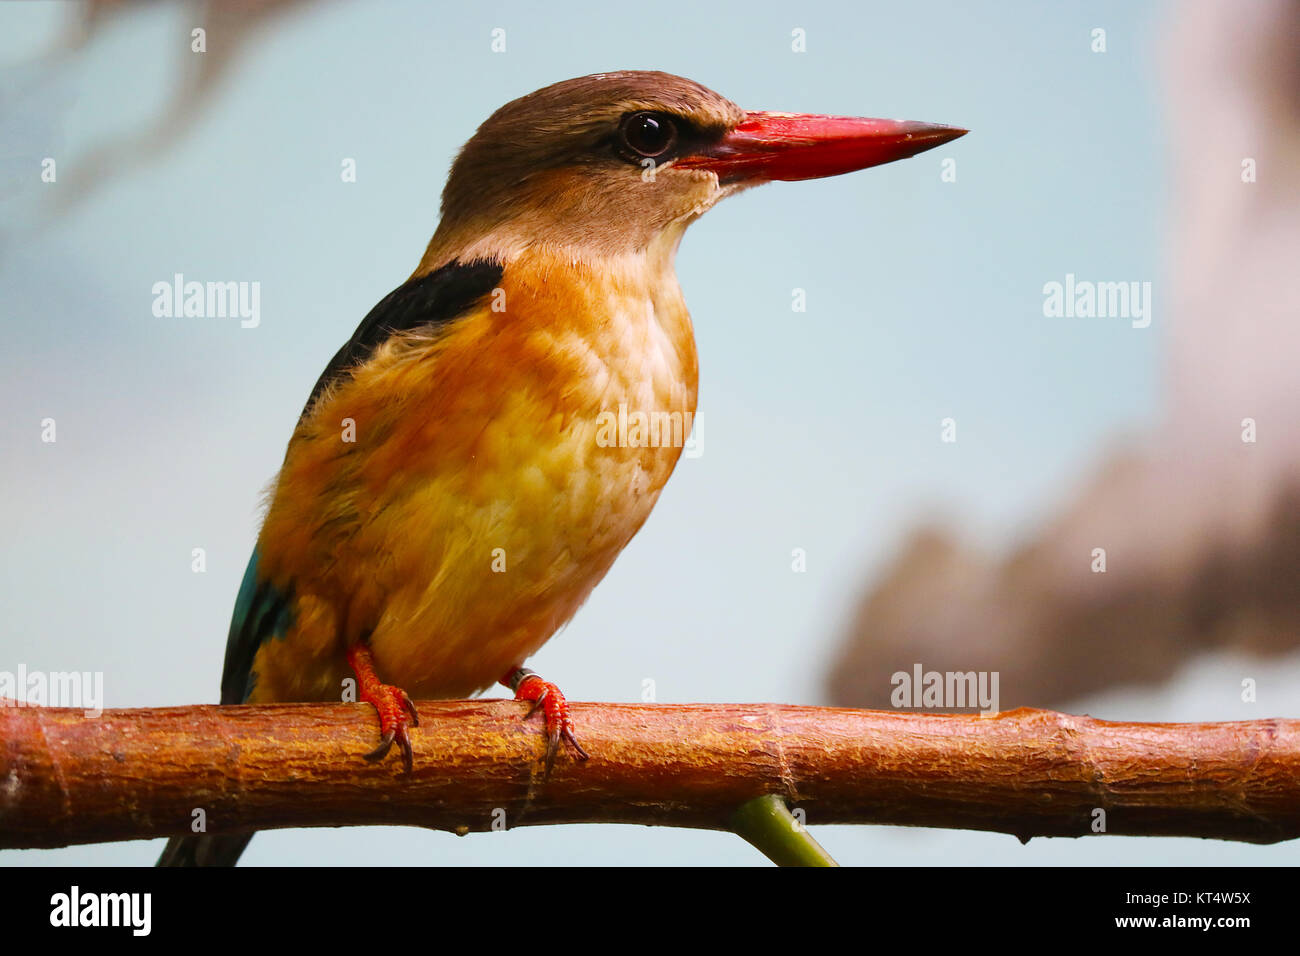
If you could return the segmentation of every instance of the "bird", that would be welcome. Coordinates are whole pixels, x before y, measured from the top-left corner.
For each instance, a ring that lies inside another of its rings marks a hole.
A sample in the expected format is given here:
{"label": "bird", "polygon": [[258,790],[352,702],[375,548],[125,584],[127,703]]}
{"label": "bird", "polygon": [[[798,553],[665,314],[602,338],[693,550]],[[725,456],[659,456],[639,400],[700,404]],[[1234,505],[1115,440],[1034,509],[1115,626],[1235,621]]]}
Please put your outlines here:
{"label": "bird", "polygon": [[[692,322],[675,274],[675,256],[685,229],[720,200],[761,183],[829,177],[913,156],[965,134],[966,129],[921,122],[746,110],[693,80],[656,71],[615,71],[565,80],[515,99],[492,113],[456,155],[446,180],[437,227],[412,275],[371,310],[316,381],[290,438],[232,614],[221,686],[221,704],[338,700],[348,680],[378,714],[380,743],[366,758],[383,761],[395,745],[407,772],[412,766],[411,730],[419,725],[414,700],[470,697],[500,682],[543,716],[547,775],[562,744],[578,762],[586,758],[561,690],[523,665],[579,609],[648,517],[684,449],[679,427],[662,430],[655,441],[607,425],[620,408],[690,422],[697,408],[698,360]],[[234,865],[252,834],[188,834],[170,839],[159,865]]]}

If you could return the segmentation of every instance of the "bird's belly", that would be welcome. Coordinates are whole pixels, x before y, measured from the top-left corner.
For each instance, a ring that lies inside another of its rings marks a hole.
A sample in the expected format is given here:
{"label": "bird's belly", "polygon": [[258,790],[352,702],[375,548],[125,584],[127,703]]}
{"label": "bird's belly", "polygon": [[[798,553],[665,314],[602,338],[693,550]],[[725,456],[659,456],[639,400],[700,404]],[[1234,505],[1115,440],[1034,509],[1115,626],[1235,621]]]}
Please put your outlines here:
{"label": "bird's belly", "polygon": [[[600,420],[570,419],[550,435],[521,427],[514,435],[487,436],[497,449],[482,456],[489,464],[473,463],[452,480],[434,480],[409,501],[410,515],[398,527],[429,527],[430,534],[393,541],[390,551],[413,564],[405,579],[414,584],[391,595],[370,640],[381,674],[420,696],[464,696],[489,686],[511,667],[524,661],[574,614],[648,516],[681,451],[680,442],[639,448],[618,444],[618,408]],[[511,432],[508,422],[497,422],[491,431]]]}
{"label": "bird's belly", "polygon": [[634,318],[612,326],[613,342],[574,332],[568,342],[548,329],[548,356],[567,356],[566,362],[529,360],[534,377],[523,382],[516,374],[494,399],[488,422],[457,450],[458,468],[448,468],[447,448],[430,463],[427,480],[384,517],[391,531],[382,548],[402,570],[395,578],[409,584],[388,595],[370,641],[381,675],[418,695],[455,697],[482,690],[533,653],[573,616],[648,516],[678,460],[693,423],[696,398],[693,344],[688,369],[679,365],[676,349],[644,327],[655,320],[653,310],[641,307]]}

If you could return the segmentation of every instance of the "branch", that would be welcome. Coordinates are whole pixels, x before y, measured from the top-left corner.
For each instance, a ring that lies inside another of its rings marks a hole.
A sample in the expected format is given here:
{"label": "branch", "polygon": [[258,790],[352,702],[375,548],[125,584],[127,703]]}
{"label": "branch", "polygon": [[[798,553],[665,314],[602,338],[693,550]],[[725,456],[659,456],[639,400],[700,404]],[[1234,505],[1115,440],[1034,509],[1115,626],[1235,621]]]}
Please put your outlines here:
{"label": "branch", "polygon": [[793,816],[781,795],[769,794],[748,801],[740,806],[731,817],[732,829],[778,865],[816,867],[839,866],[832,857],[810,836],[802,823]]}
{"label": "branch", "polygon": [[0,848],[37,847],[166,836],[190,832],[193,810],[203,808],[209,833],[284,827],[405,824],[464,832],[525,825],[598,822],[744,830],[734,815],[741,804],[767,794],[781,795],[805,824],[893,824],[1001,831],[1021,837],[1090,835],[1098,808],[1111,834],[1194,836],[1267,843],[1300,836],[1300,720],[1173,724],[1112,723],[1025,708],[988,718],[769,705],[647,705],[574,703],[571,711],[591,760],[579,765],[562,752],[548,783],[541,776],[544,741],[537,718],[524,722],[525,704],[505,701],[442,701],[420,703],[421,725],[413,733],[416,769],[408,776],[395,756],[375,765],[361,758],[375,743],[376,725],[369,705],[326,704],[115,710],[93,719],[66,708],[0,707]]}

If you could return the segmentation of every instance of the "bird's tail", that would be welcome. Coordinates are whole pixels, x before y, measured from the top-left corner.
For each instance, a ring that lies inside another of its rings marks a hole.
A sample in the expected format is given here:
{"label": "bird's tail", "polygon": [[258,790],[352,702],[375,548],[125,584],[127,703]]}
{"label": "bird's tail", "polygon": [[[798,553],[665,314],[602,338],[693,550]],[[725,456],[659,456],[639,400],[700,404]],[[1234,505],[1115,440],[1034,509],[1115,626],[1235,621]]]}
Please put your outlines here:
{"label": "bird's tail", "polygon": [[156,865],[162,867],[234,866],[254,834],[250,832],[222,835],[191,835],[170,838]]}

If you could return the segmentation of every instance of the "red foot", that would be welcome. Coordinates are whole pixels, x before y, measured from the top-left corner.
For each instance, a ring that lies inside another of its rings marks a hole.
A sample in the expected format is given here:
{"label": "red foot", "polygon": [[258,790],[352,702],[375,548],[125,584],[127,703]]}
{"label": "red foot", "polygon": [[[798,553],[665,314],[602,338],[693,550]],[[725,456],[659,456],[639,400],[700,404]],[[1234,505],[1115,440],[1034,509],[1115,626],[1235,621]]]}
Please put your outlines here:
{"label": "red foot", "polygon": [[588,755],[577,742],[568,710],[568,703],[558,686],[545,680],[527,668],[515,667],[501,678],[500,682],[514,691],[516,700],[532,702],[532,706],[525,717],[531,717],[539,708],[543,711],[548,742],[546,755],[545,776],[549,778],[561,738],[572,747],[581,761],[589,759]]}
{"label": "red foot", "polygon": [[357,643],[348,649],[347,660],[357,676],[360,698],[375,706],[380,720],[381,742],[377,748],[364,756],[368,761],[378,761],[387,755],[394,742],[398,744],[407,773],[413,769],[413,755],[407,727],[419,725],[418,714],[409,696],[400,688],[382,683],[375,672],[373,657],[365,644]]}

